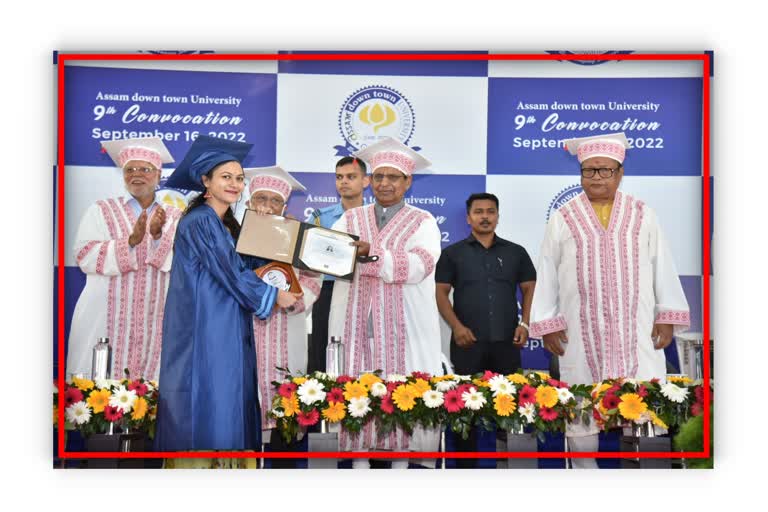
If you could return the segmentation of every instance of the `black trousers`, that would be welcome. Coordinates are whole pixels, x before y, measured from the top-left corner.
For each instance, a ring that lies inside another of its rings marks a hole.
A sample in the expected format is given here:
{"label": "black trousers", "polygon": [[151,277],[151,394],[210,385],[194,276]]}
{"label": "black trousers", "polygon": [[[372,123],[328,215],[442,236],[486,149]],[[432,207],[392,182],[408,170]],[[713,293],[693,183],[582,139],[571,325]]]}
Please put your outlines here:
{"label": "black trousers", "polygon": [[[520,349],[514,346],[511,340],[496,342],[479,341],[468,347],[459,347],[452,339],[450,348],[451,356],[451,361],[454,367],[454,372],[461,375],[472,374],[488,370],[505,375],[514,372],[521,367],[521,356]],[[456,434],[456,451],[465,452],[472,452],[477,451],[477,440],[476,429],[471,429],[468,440],[464,440]],[[456,468],[477,468],[477,459],[456,459]]]}
{"label": "black trousers", "polygon": [[308,360],[307,369],[308,373],[315,371],[326,372],[326,351],[328,340],[328,326],[332,294],[334,281],[330,281],[324,280],[322,286],[320,295],[313,307],[312,314],[312,334],[308,346]]}

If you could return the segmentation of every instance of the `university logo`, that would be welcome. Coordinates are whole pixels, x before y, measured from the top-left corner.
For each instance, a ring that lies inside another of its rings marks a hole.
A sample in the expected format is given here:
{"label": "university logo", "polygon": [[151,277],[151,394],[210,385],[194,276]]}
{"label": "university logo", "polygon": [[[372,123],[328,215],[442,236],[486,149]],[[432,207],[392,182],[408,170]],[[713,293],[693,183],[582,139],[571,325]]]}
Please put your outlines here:
{"label": "university logo", "polygon": [[165,184],[170,176],[160,178],[159,187],[156,191],[156,195],[160,203],[175,207],[181,210],[185,210],[190,201],[198,194],[198,192],[172,188],[166,188]]}
{"label": "university logo", "polygon": [[[398,91],[390,87],[379,85],[360,88],[347,97],[340,110],[338,122],[340,131],[345,143],[333,147],[337,151],[336,156],[347,156],[376,142],[385,137],[391,137],[407,145],[414,131],[415,121],[414,111],[409,101]],[[418,146],[411,148],[418,151]]]}
{"label": "university logo", "polygon": [[547,211],[546,221],[548,222],[553,211],[555,211],[582,192],[583,188],[579,185],[573,185],[560,191],[551,202]]}
{"label": "university logo", "polygon": [[[561,55],[579,55],[583,54],[592,55],[624,55],[632,53],[634,51],[626,50],[616,50],[614,51],[546,51],[550,54]],[[612,61],[600,59],[589,59],[587,60],[566,60],[569,62],[580,65],[585,65],[587,66],[603,64],[607,62],[612,62]]]}

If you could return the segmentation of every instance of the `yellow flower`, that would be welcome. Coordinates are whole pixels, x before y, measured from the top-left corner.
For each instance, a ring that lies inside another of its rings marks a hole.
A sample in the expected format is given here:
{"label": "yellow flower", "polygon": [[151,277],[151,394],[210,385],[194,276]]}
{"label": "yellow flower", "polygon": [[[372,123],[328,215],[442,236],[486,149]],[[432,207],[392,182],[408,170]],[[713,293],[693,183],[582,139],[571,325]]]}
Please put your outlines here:
{"label": "yellow flower", "polygon": [[133,420],[141,420],[145,416],[147,412],[149,407],[147,401],[142,397],[137,397],[134,403],[133,408],[132,416],[131,416]]}
{"label": "yellow flower", "polygon": [[324,418],[333,423],[341,421],[346,415],[346,409],[344,404],[340,402],[332,402],[327,408],[323,409],[322,414]]}
{"label": "yellow flower", "polygon": [[415,405],[415,399],[413,386],[407,385],[401,385],[396,388],[392,394],[392,400],[401,411],[410,411]]}
{"label": "yellow flower", "polygon": [[529,384],[529,380],[521,374],[515,373],[514,374],[510,374],[506,376],[509,381],[515,384],[522,385]]}
{"label": "yellow flower", "polygon": [[296,377],[291,380],[295,383],[295,384],[300,385],[306,382],[307,378],[305,377]]}
{"label": "yellow flower", "polygon": [[693,380],[685,376],[667,376],[667,381],[671,383],[680,383],[685,384],[694,382],[693,381]]}
{"label": "yellow flower", "polygon": [[100,413],[104,411],[105,406],[109,405],[109,400],[111,396],[109,389],[104,388],[91,392],[87,400],[87,404],[92,408],[94,413]]}
{"label": "yellow flower", "polygon": [[481,387],[489,387],[489,383],[488,382],[478,378],[479,379],[473,379],[472,381],[476,386]]}
{"label": "yellow flower", "polygon": [[353,398],[362,398],[367,397],[368,393],[368,387],[361,383],[356,381],[345,382],[344,389],[344,396],[345,400],[349,401]]}
{"label": "yellow flower", "polygon": [[281,397],[281,404],[284,411],[284,415],[287,417],[291,417],[299,412],[299,405],[297,396],[295,393],[291,393],[291,398]]}
{"label": "yellow flower", "polygon": [[539,386],[536,391],[536,401],[538,405],[550,408],[554,407],[558,401],[558,396],[557,391],[554,387],[550,386]]}
{"label": "yellow flower", "polygon": [[665,429],[668,429],[668,425],[661,420],[653,411],[649,411],[649,414],[654,425],[658,426]]}
{"label": "yellow flower", "polygon": [[420,397],[427,391],[431,390],[430,384],[426,380],[418,378],[412,385],[414,389],[417,394],[416,397]]}
{"label": "yellow flower", "polygon": [[625,418],[630,420],[634,420],[639,418],[641,414],[647,410],[647,405],[640,396],[634,393],[626,393],[620,397],[619,410],[620,414]]}
{"label": "yellow flower", "polygon": [[536,374],[543,380],[547,380],[551,378],[550,375],[544,372],[538,371],[534,372]]}
{"label": "yellow flower", "polygon": [[358,381],[369,389],[373,384],[378,382],[382,382],[382,379],[376,375],[371,373],[366,373],[359,377]]}
{"label": "yellow flower", "polygon": [[505,417],[509,415],[515,411],[516,406],[514,398],[510,395],[504,394],[500,394],[494,398],[494,408],[496,412],[499,416]]}
{"label": "yellow flower", "polygon": [[84,391],[94,388],[94,381],[87,379],[81,379],[73,376],[72,381],[73,383],[79,390]]}
{"label": "yellow flower", "polygon": [[599,395],[611,387],[611,384],[607,383],[603,383],[601,384],[596,384],[592,394],[593,396],[594,397]]}
{"label": "yellow flower", "polygon": [[444,376],[435,376],[431,377],[430,382],[433,383],[437,383],[446,380],[449,376],[442,375]]}
{"label": "yellow flower", "polygon": [[442,378],[442,380],[455,380],[455,375],[453,374],[447,374],[449,375],[444,375]]}

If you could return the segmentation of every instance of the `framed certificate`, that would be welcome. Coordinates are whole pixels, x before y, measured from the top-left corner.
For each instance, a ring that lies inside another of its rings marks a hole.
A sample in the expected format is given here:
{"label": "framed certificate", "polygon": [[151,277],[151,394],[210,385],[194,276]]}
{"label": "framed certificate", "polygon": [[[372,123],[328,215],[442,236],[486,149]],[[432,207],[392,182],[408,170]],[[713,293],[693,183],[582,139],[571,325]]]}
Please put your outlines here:
{"label": "framed certificate", "polygon": [[318,272],[334,276],[340,279],[352,281],[357,260],[357,247],[350,245],[354,241],[360,240],[358,236],[328,229],[320,226],[278,216],[257,214],[254,210],[246,210],[236,248],[238,253],[254,256],[291,265],[296,268]]}

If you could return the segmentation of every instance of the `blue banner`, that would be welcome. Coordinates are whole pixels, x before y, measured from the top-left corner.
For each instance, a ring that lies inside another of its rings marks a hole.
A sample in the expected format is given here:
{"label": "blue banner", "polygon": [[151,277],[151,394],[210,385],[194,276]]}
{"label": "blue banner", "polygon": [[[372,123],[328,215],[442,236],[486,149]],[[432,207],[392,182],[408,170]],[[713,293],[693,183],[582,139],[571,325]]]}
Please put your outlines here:
{"label": "blue banner", "polygon": [[576,160],[564,148],[563,139],[624,131],[632,145],[626,156],[627,175],[691,176],[701,174],[702,104],[702,80],[697,78],[625,78],[587,79],[489,78],[487,173],[495,174],[576,175]]}
{"label": "blue banner", "polygon": [[109,156],[100,152],[100,141],[106,140],[153,136],[161,137],[177,163],[181,160],[194,139],[201,134],[256,144],[245,165],[265,166],[274,164],[276,148],[276,110],[277,82],[276,75],[260,74],[95,68],[70,66],[65,69],[66,113],[65,164],[114,166]]}

